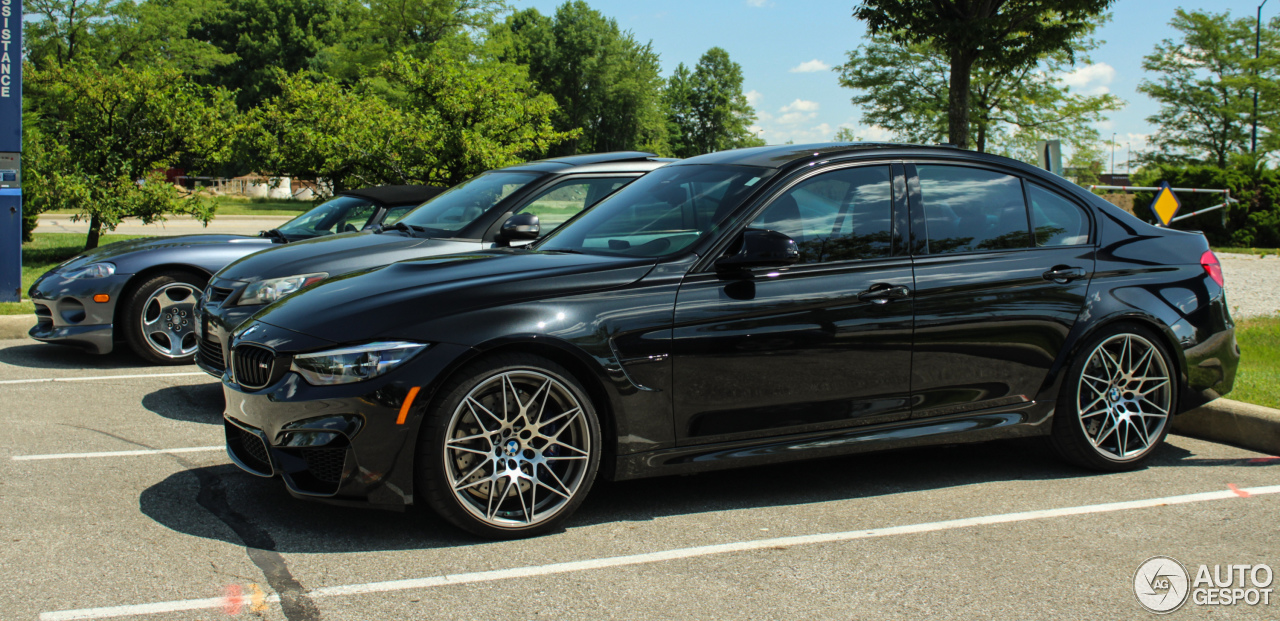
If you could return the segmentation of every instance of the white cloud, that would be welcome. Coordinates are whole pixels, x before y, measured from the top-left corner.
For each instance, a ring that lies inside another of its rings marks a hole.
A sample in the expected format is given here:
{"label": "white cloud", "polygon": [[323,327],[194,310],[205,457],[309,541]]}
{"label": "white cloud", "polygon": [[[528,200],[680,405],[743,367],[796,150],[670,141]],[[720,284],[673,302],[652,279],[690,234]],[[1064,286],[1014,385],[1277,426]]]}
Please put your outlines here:
{"label": "white cloud", "polygon": [[759,91],[752,89],[754,90],[749,91],[744,94],[748,104],[753,107],[757,107],[763,99],[763,95]]}
{"label": "white cloud", "polygon": [[1067,86],[1086,95],[1101,95],[1110,93],[1109,85],[1116,78],[1116,70],[1106,62],[1082,67],[1063,75],[1061,79]]}
{"label": "white cloud", "polygon": [[814,59],[802,63],[788,70],[793,73],[805,73],[825,71],[830,69],[830,65],[818,59]]}
{"label": "white cloud", "polygon": [[770,6],[772,3],[767,0],[746,0],[746,4],[753,7],[761,7]]}
{"label": "white cloud", "polygon": [[785,113],[792,112],[815,112],[819,109],[820,105],[818,102],[799,99],[798,98],[791,103],[781,108],[781,112]]}
{"label": "white cloud", "polygon": [[818,102],[796,99],[791,103],[783,107],[778,111],[782,114],[776,120],[779,124],[788,125],[797,125],[815,119],[820,106]]}

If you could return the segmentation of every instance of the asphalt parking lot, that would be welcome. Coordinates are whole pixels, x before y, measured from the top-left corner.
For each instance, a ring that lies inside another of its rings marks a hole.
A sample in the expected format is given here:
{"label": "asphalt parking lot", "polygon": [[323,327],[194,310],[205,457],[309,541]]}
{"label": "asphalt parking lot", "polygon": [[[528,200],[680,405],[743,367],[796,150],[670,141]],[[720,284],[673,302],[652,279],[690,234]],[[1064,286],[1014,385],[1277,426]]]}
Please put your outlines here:
{"label": "asphalt parking lot", "polygon": [[[291,499],[279,482],[239,472],[221,451],[221,389],[194,367],[151,367],[123,353],[101,358],[23,340],[0,341],[0,578],[0,619],[130,618],[135,619],[742,619],[958,619],[1155,618],[1140,607],[1133,590],[1134,571],[1148,557],[1167,554],[1187,566],[1266,563],[1280,570],[1280,458],[1174,435],[1143,471],[1110,475],[1085,473],[1060,463],[1038,442],[1010,442],[913,450],[713,474],[598,485],[564,532],[524,541],[488,542],[465,536],[424,510],[395,513],[333,507]],[[1278,618],[1280,603],[1203,608],[1189,602],[1173,617]]]}

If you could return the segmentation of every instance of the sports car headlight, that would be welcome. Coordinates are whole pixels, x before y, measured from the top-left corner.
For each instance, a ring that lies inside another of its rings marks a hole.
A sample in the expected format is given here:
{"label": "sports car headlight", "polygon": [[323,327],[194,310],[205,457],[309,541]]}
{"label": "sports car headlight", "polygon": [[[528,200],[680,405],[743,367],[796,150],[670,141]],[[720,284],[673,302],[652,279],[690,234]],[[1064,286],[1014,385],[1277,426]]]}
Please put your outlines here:
{"label": "sports car headlight", "polygon": [[91,264],[62,273],[61,277],[68,280],[79,279],[91,279],[108,277],[114,275],[116,268],[115,264],[104,262]]}
{"label": "sports car headlight", "polygon": [[385,374],[415,356],[426,348],[426,344],[407,342],[379,342],[294,356],[291,370],[297,372],[311,385],[329,385],[359,382]]}
{"label": "sports car headlight", "polygon": [[236,305],[256,305],[272,303],[297,291],[304,287],[327,278],[328,273],[314,273],[262,280],[249,285],[244,291]]}

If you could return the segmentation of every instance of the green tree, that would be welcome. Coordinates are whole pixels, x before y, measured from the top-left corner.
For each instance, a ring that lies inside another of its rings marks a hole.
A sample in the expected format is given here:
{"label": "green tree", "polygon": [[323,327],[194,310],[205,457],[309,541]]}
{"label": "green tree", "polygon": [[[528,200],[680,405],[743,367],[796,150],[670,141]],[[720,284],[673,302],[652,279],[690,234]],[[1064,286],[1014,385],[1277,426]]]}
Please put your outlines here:
{"label": "green tree", "polygon": [[317,55],[325,48],[338,42],[345,31],[346,24],[363,8],[347,0],[226,0],[225,8],[205,20],[192,24],[190,36],[210,43],[234,60],[221,66],[205,79],[206,83],[235,90],[237,103],[242,110],[253,108],[267,98],[280,92],[279,77],[314,68]]}
{"label": "green tree", "polygon": [[865,140],[856,134],[852,127],[840,127],[832,138],[833,141],[838,142],[861,142]]}
{"label": "green tree", "polygon": [[981,62],[991,70],[1014,69],[1037,63],[1053,51],[1073,55],[1072,42],[1088,29],[1114,0],[865,0],[854,9],[853,16],[866,22],[870,35],[882,34],[901,44],[929,43],[946,56],[948,71],[947,140],[965,149],[970,144],[971,78],[975,63]]}
{"label": "green tree", "polygon": [[521,69],[510,65],[465,63],[440,51],[423,60],[399,54],[378,70],[380,79],[401,94],[393,103],[366,82],[350,88],[333,80],[315,81],[301,74],[282,79],[283,92],[251,112],[246,150],[258,154],[258,167],[265,173],[283,176],[312,176],[329,180],[336,191],[369,185],[419,183],[453,185],[486,170],[518,163],[574,135],[554,130],[551,120],[556,104],[549,96],[533,91]]}
{"label": "green tree", "polygon": [[[969,114],[974,148],[980,152],[992,151],[1029,161],[1035,160],[1035,142],[1044,139],[1061,139],[1073,148],[1082,148],[1099,140],[1095,124],[1105,119],[1105,113],[1120,109],[1124,103],[1112,94],[1088,95],[1074,93],[1059,78],[1077,62],[1088,63],[1087,54],[1099,44],[1089,37],[1093,28],[1087,28],[1068,44],[1073,53],[1056,50],[1048,52],[1041,58],[1018,67],[975,63],[970,81]],[[869,43],[849,53],[848,62],[836,68],[841,85],[857,91],[851,101],[865,110],[861,122],[890,130],[902,140],[928,144],[942,141],[949,133],[950,78],[947,57],[930,41],[899,43],[887,34],[872,35]]]}
{"label": "green tree", "polygon": [[756,117],[742,90],[743,76],[741,66],[730,59],[728,52],[717,46],[703,54],[692,73],[681,62],[668,80],[665,92],[669,133],[668,142],[672,153],[677,157],[690,157],[695,155],[744,146],[756,146],[764,143],[749,129]]}
{"label": "green tree", "polygon": [[[1275,128],[1280,94],[1280,61],[1267,54],[1254,62],[1255,18],[1232,19],[1228,13],[1188,12],[1178,8],[1170,24],[1180,33],[1180,38],[1163,40],[1143,61],[1143,68],[1157,75],[1154,79],[1144,79],[1137,89],[1160,102],[1160,111],[1147,120],[1159,127],[1151,143],[1156,147],[1146,159],[1176,163],[1210,162],[1225,168],[1231,153],[1249,152],[1254,92],[1259,92],[1262,105],[1259,125],[1265,129]],[[1263,51],[1280,48],[1280,19],[1274,19],[1261,32]],[[1264,151],[1277,147],[1274,135],[1261,143]]]}
{"label": "green tree", "polygon": [[52,207],[71,210],[77,218],[88,218],[90,225],[85,249],[96,248],[102,229],[113,230],[125,217],[136,217],[147,223],[163,219],[166,213],[185,213],[207,222],[213,215],[211,202],[182,196],[178,189],[163,181],[163,169],[179,165],[195,170],[216,165],[228,157],[233,109],[226,91],[198,86],[173,69],[105,69],[73,63],[63,67],[23,67],[30,106],[25,146],[31,158],[26,196],[35,210]]}
{"label": "green tree", "polygon": [[555,116],[555,128],[563,133],[581,127],[582,133],[553,149],[553,155],[633,149],[664,151],[667,130],[662,103],[662,85],[658,56],[649,44],[640,44],[630,32],[622,31],[614,20],[606,17],[580,0],[575,0],[559,6],[554,17],[544,16],[534,8],[515,13],[491,33],[497,58],[507,62],[528,66],[530,78],[538,89],[553,96],[559,108]]}

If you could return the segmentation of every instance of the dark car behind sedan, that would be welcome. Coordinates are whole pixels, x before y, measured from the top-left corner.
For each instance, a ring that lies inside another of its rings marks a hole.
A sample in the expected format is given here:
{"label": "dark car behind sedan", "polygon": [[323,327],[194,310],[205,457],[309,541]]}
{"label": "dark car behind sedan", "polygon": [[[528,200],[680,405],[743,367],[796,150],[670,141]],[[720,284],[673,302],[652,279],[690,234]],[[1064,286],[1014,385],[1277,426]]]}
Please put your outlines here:
{"label": "dark car behind sedan", "polygon": [[[392,507],[422,502],[463,529],[492,538],[525,536],[555,529],[581,504],[596,477],[628,479],[913,446],[1044,436],[1068,462],[1106,472],[1140,467],[1159,449],[1175,415],[1230,392],[1239,358],[1220,268],[1203,235],[1153,227],[1060,177],[1010,159],[951,148],[866,144],[822,144],[734,150],[682,160],[639,179],[529,248],[499,249],[410,261],[335,278],[274,304],[241,327],[230,344],[232,372],[224,377],[226,447],[238,467],[263,477],[278,475],[294,496]],[[847,476],[841,469],[817,469],[815,476]]]}
{"label": "dark car behind sedan", "polygon": [[522,244],[545,233],[637,178],[674,160],[640,152],[616,152],[559,157],[488,171],[454,187],[409,214],[392,228],[352,235],[343,235],[276,248],[240,259],[214,275],[203,299],[196,310],[200,329],[200,354],[195,360],[202,369],[218,378],[225,372],[225,344],[230,342],[230,333],[247,318],[278,299],[324,279],[401,260],[485,249],[514,241],[504,238],[503,225],[511,218],[536,218],[537,230],[526,231]]}
{"label": "dark car behind sedan", "polygon": [[114,243],[80,254],[39,277],[29,290],[38,322],[28,334],[38,341],[76,346],[96,354],[107,354],[122,340],[143,359],[162,364],[190,364],[197,349],[192,311],[211,275],[238,258],[281,244],[391,224],[423,202],[445,190],[434,186],[385,186],[344,191],[274,230],[265,231],[256,237],[237,235],[197,235],[145,238]]}

